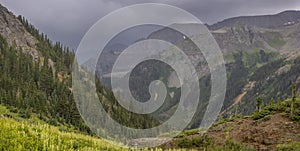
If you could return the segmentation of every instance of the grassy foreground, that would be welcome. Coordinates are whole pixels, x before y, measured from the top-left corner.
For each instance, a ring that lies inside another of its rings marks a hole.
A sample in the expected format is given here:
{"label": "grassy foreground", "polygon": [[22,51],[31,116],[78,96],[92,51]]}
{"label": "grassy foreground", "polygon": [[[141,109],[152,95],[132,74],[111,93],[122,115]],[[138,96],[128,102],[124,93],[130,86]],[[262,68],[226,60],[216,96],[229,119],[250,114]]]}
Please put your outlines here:
{"label": "grassy foreground", "polygon": [[62,132],[58,127],[54,127],[47,124],[34,123],[27,121],[23,121],[19,122],[13,119],[7,118],[0,118],[0,150],[125,150],[120,148],[115,147],[104,141],[100,139],[86,135],[69,132]]}
{"label": "grassy foreground", "polygon": [[[49,150],[54,151],[59,150],[107,150],[111,151],[118,150],[134,150],[127,147],[121,148],[118,146],[96,137],[84,134],[62,125],[60,126],[53,126],[37,118],[33,113],[29,119],[22,118],[18,113],[11,112],[5,107],[0,105],[0,150],[11,150],[15,151],[24,150],[36,150],[40,151]],[[214,144],[212,138],[210,137],[199,136],[195,137],[198,133],[198,129],[196,130],[188,130],[183,132],[166,146],[160,146],[164,149],[159,148],[151,149],[142,149],[145,150],[153,150],[157,151],[168,150],[174,150],[169,148],[178,148],[175,150],[205,150],[209,151],[222,150],[228,151],[235,150],[256,150],[256,149],[230,139],[225,137],[226,143],[222,145],[218,145]],[[289,99],[268,105],[263,107],[261,111],[254,112],[249,118],[261,122],[270,120],[270,116],[277,113],[280,113],[296,123],[298,123],[300,119],[300,99],[295,99],[295,106],[294,115],[290,117],[291,99]],[[283,144],[277,144],[276,150],[300,150],[300,141]],[[232,121],[237,121],[244,119],[242,118],[225,119],[214,125],[214,127]],[[185,149],[179,149],[181,148],[187,148]]]}
{"label": "grassy foreground", "polygon": [[16,151],[21,150],[68,150],[124,150],[126,149],[119,148],[105,141],[98,138],[83,134],[73,132],[65,128],[61,127],[56,127],[48,124],[42,121],[37,118],[33,117],[29,119],[24,119],[17,115],[19,114],[9,112],[5,107],[0,105],[0,150],[12,150]]}
{"label": "grassy foreground", "polygon": [[[29,119],[25,119],[20,117],[17,113],[12,113],[5,107],[0,105],[0,150],[6,150],[19,151],[23,150],[42,151],[59,151],[84,150],[101,151],[105,150],[109,151],[120,150],[135,150],[125,147],[121,148],[106,141],[98,138],[70,130],[64,127],[53,126],[33,116]],[[146,150],[163,151],[161,149],[143,149]],[[177,149],[182,151],[185,149]]]}

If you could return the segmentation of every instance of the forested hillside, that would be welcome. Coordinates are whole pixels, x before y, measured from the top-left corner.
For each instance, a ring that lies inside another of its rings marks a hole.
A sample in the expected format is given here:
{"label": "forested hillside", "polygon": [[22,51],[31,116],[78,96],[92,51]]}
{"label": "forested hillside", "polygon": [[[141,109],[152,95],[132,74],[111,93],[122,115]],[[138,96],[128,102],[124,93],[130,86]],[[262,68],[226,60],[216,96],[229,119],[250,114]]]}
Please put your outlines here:
{"label": "forested hillside", "polygon": [[[0,36],[0,55],[1,59],[0,61],[2,74],[0,76],[1,86],[0,90],[1,104],[7,105],[12,111],[21,113],[25,117],[30,117],[31,112],[40,114],[40,118],[45,120],[52,124],[56,125],[60,123],[73,124],[86,131],[88,130],[84,125],[77,110],[76,106],[71,93],[71,78],[66,77],[70,74],[71,69],[71,65],[73,58],[73,53],[68,50],[63,50],[60,44],[52,45],[49,40],[44,37],[39,37],[40,39],[39,44],[37,44],[38,50],[43,53],[43,62],[37,60],[35,62],[32,56],[25,54],[13,46],[9,46],[4,37]],[[49,59],[56,60],[54,68],[51,68],[48,61]],[[51,56],[49,52],[52,52]]]}
{"label": "forested hillside", "polygon": [[[0,17],[11,21],[9,22],[3,22],[2,26],[6,26],[2,34],[0,31],[0,69],[2,74],[0,76],[0,103],[8,107],[10,111],[20,114],[23,118],[29,118],[32,113],[38,114],[40,119],[45,121],[53,125],[65,125],[74,126],[79,130],[86,133],[93,134],[84,123],[80,116],[75,103],[72,92],[72,80],[71,78],[72,66],[75,56],[73,51],[66,47],[62,46],[59,42],[54,43],[45,35],[41,33],[23,17],[16,17],[5,8],[1,6],[1,13]],[[118,105],[110,90],[102,87],[98,79],[97,87],[99,96],[104,91],[107,93],[103,94],[105,99],[101,100],[105,108],[111,116],[121,123],[132,127],[141,128],[150,127],[157,124],[157,121],[145,115],[137,115],[127,111]],[[31,39],[31,42],[37,42],[29,45],[29,43],[27,39]],[[16,35],[11,37],[9,33]],[[27,36],[22,38],[22,34]],[[14,24],[18,24],[17,28]],[[114,110],[111,110],[112,106]],[[34,51],[35,53],[30,53]]]}

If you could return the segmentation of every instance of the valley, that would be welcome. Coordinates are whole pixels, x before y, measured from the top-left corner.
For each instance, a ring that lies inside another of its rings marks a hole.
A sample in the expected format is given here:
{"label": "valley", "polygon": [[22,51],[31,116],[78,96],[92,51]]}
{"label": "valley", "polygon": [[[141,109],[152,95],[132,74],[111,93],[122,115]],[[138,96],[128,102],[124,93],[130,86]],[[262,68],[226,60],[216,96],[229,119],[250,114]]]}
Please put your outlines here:
{"label": "valley", "polygon": [[[230,18],[212,25],[206,25],[222,51],[226,63],[227,77],[227,83],[226,94],[222,109],[215,124],[208,129],[198,129],[208,105],[211,92],[211,76],[207,62],[200,50],[191,40],[180,33],[169,28],[159,28],[143,39],[135,39],[135,42],[150,39],[163,40],[171,43],[183,50],[196,68],[201,94],[196,112],[185,130],[169,142],[166,141],[168,135],[157,131],[152,131],[153,135],[159,134],[160,138],[139,138],[139,136],[133,136],[123,145],[113,143],[113,140],[108,140],[97,137],[99,133],[106,135],[120,130],[114,127],[108,127],[107,132],[97,128],[97,135],[88,127],[79,112],[74,98],[72,80],[73,63],[76,59],[74,51],[59,42],[54,42],[30,23],[24,16],[17,16],[0,4],[0,146],[0,150],[300,150],[300,42],[300,11],[285,11],[274,15],[248,16]],[[139,101],[144,102],[150,98],[148,85],[154,80],[161,80],[167,87],[167,94],[165,102],[156,112],[149,114],[138,114],[127,110],[119,104],[110,86],[111,70],[114,62],[127,47],[127,45],[113,42],[107,48],[96,65],[97,71],[95,78],[96,96],[100,98],[100,102],[108,115],[116,122],[133,129],[148,129],[159,125],[172,117],[178,107],[181,95],[180,82],[174,70],[164,63],[162,67],[160,62],[151,62],[147,65],[141,64],[135,68],[135,72],[130,75],[132,93]],[[150,142],[166,142],[156,148],[135,148],[142,143],[146,144]],[[173,24],[177,26],[193,29],[194,24]],[[91,109],[90,113],[100,110],[92,104],[83,109]],[[100,119],[99,123],[106,125],[111,124],[104,119]],[[88,69],[81,69],[82,74],[91,74]],[[90,115],[89,120],[95,122],[96,116]],[[81,95],[88,102],[90,96]],[[116,134],[119,139],[126,139],[120,134]],[[86,61],[86,67],[95,66]],[[90,82],[88,78],[82,82]],[[202,38],[199,35],[192,38]],[[163,53],[167,53],[172,50],[167,50]]]}

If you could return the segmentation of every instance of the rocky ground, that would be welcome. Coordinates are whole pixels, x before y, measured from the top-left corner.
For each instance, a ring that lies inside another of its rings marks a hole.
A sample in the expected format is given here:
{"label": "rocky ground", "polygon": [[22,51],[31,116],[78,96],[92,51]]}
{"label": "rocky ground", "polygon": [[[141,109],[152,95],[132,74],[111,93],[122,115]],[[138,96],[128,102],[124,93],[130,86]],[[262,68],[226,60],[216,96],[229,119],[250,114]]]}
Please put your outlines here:
{"label": "rocky ground", "polygon": [[271,118],[264,121],[262,120],[254,120],[250,118],[243,119],[238,121],[224,123],[211,128],[206,135],[212,137],[214,144],[219,145],[224,145],[226,141],[226,136],[228,140],[229,139],[242,143],[242,144],[252,146],[260,150],[275,150],[278,144],[284,144],[292,142],[296,142],[299,141],[300,127],[300,122],[293,122],[289,119],[283,116],[282,114],[278,113],[269,117]]}

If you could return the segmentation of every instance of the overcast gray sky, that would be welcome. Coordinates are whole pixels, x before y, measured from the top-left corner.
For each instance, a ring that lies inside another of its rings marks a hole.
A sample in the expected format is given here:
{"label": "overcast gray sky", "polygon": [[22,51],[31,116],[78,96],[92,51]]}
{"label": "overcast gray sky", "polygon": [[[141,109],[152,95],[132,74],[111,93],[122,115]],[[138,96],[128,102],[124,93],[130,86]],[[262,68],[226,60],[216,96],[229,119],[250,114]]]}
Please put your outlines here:
{"label": "overcast gray sky", "polygon": [[150,2],[163,3],[173,5],[182,8],[196,16],[202,21],[211,24],[227,18],[237,16],[269,14],[274,14],[286,10],[300,10],[300,0],[0,0],[0,3],[16,14],[24,16],[41,31],[45,33],[54,41],[60,41],[64,44],[74,49],[77,47],[82,37],[89,28],[98,20],[105,15],[119,8],[132,4]]}

